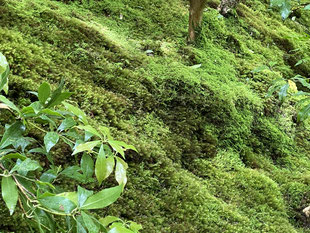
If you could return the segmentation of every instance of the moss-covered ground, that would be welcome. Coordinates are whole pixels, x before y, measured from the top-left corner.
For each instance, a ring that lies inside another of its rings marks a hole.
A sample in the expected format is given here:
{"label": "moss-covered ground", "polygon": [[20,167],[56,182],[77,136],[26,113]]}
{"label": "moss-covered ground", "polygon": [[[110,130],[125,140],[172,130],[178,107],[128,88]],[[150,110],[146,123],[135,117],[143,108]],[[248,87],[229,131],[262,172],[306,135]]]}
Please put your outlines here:
{"label": "moss-covered ground", "polygon": [[[12,68],[10,79],[10,96],[20,105],[29,102],[31,97],[26,91],[36,90],[41,82],[46,81],[56,85],[64,76],[67,89],[75,92],[73,100],[93,118],[93,124],[102,124],[110,127],[115,137],[135,145],[140,153],[127,153],[127,160],[130,166],[128,186],[121,199],[100,214],[110,214],[141,223],[145,233],[170,233],[188,232],[192,233],[217,232],[244,233],[279,232],[283,233],[310,232],[310,221],[303,216],[302,209],[310,205],[310,157],[309,128],[307,123],[296,124],[296,110],[289,101],[280,106],[276,98],[266,99],[265,94],[272,81],[278,77],[289,78],[297,74],[309,76],[310,72],[309,62],[294,67],[297,61],[310,56],[310,40],[300,40],[309,26],[310,13],[297,11],[295,20],[282,21],[278,13],[269,9],[267,1],[245,1],[227,18],[220,17],[214,8],[219,2],[211,0],[205,13],[200,35],[195,45],[186,45],[187,23],[187,1],[177,0],[82,0],[78,1],[28,0],[0,0],[0,51],[6,55]],[[21,220],[16,217],[10,218],[1,201],[0,231],[26,232],[18,227]],[[277,62],[272,71],[266,70],[257,74],[250,72],[258,66],[267,65],[271,62]],[[64,161],[70,155],[57,154]]]}

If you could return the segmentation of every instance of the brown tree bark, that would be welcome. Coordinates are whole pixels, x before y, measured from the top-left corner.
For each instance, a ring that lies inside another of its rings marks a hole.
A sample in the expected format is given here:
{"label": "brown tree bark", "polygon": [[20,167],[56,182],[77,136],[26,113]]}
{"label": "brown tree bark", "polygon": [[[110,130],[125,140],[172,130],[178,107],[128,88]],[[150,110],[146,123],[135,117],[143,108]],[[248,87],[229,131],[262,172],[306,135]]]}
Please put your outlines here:
{"label": "brown tree bark", "polygon": [[[196,31],[197,27],[201,25],[202,18],[203,14],[203,11],[206,5],[207,0],[190,0],[189,18],[188,39],[189,42],[193,42],[196,38],[196,34],[195,29]],[[225,15],[232,9],[234,9],[241,0],[222,0],[219,6],[218,7],[219,12],[223,15]]]}
{"label": "brown tree bark", "polygon": [[206,0],[190,0],[189,19],[189,23],[188,38],[189,42],[190,42],[194,41],[196,37],[195,30],[198,26],[200,26],[202,20],[203,12],[204,9],[206,4]]}
{"label": "brown tree bark", "polygon": [[222,0],[219,6],[218,7],[218,11],[219,9],[220,14],[225,15],[232,9],[234,9],[240,1],[241,0]]}

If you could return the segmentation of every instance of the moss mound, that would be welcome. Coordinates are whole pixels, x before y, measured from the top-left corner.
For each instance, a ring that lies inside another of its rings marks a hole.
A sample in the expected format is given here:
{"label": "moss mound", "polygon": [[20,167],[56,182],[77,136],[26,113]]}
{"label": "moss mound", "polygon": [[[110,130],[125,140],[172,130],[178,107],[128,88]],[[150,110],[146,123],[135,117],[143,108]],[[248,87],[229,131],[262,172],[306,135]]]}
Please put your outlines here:
{"label": "moss mound", "polygon": [[[205,14],[200,36],[195,46],[186,46],[187,20],[187,2],[179,0],[166,1],[162,0],[97,0],[64,1],[42,0],[0,0],[0,51],[6,55],[12,68],[10,79],[11,97],[20,105],[31,100],[26,91],[36,89],[41,82],[46,81],[55,84],[64,76],[68,90],[75,91],[74,99],[90,116],[95,124],[102,124],[110,127],[115,137],[135,145],[140,153],[129,153],[127,157],[130,167],[128,188],[120,200],[100,214],[111,214],[142,223],[146,233],[159,232],[310,232],[308,222],[300,211],[309,204],[310,183],[310,167],[308,133],[308,124],[298,125],[294,122],[295,110],[289,105],[280,107],[275,99],[263,98],[273,78],[280,76],[287,77],[297,74],[309,75],[310,69],[306,63],[295,67],[297,60],[310,56],[309,41],[295,40],[303,35],[309,23],[309,13],[304,12],[294,21],[282,22],[278,14],[269,10],[265,1],[245,1],[229,18],[221,18],[215,9],[208,8]],[[1,211],[0,231],[21,231],[15,221],[10,220],[5,211]],[[271,61],[276,62],[272,72],[251,73],[253,69]]]}

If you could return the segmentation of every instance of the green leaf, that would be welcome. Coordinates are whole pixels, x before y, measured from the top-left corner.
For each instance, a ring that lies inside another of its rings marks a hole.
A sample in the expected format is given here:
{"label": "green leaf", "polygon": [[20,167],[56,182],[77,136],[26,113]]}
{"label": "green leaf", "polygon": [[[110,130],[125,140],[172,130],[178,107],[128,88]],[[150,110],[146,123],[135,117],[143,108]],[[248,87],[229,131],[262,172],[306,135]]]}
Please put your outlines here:
{"label": "green leaf", "polygon": [[83,188],[79,186],[78,187],[78,203],[81,208],[87,199],[89,197],[93,195],[93,191],[90,191]]}
{"label": "green leaf", "polygon": [[47,182],[44,182],[37,180],[34,182],[40,186],[47,186],[53,189],[56,189],[55,186],[54,187],[51,183]]}
{"label": "green leaf", "polygon": [[12,168],[11,173],[14,173],[12,172],[17,171],[26,174],[30,171],[34,171],[38,169],[42,170],[42,168],[39,163],[38,161],[32,160],[29,158],[28,158],[19,164],[17,164]]}
{"label": "green leaf", "polygon": [[19,159],[23,161],[27,158],[25,155],[22,155],[18,153],[10,153],[12,154],[7,154],[1,157],[0,155],[0,162],[1,160],[10,159]]}
{"label": "green leaf", "polygon": [[52,94],[51,98],[48,103],[47,103],[45,107],[47,108],[52,107],[52,106],[59,97],[61,94],[62,90],[64,86],[64,79],[61,79],[61,81],[58,87]]}
{"label": "green leaf", "polygon": [[131,221],[130,224],[129,228],[134,232],[136,232],[134,233],[140,232],[138,231],[142,229],[142,225],[141,224],[137,224],[137,223]]}
{"label": "green leaf", "polygon": [[85,182],[85,175],[84,175],[80,173],[81,169],[80,167],[76,166],[71,166],[67,168],[61,172],[61,174],[73,179],[74,179],[81,182]]}
{"label": "green leaf", "polygon": [[72,201],[67,198],[60,196],[47,196],[49,197],[40,198],[39,201],[43,206],[49,209],[53,210],[57,212],[64,212],[68,214],[77,207]]}
{"label": "green leaf", "polygon": [[118,183],[120,184],[118,185],[124,185],[124,187],[127,182],[126,170],[128,167],[127,163],[122,160],[123,159],[116,157],[117,161],[115,171],[115,178]]}
{"label": "green leaf", "polygon": [[114,216],[107,216],[107,217],[99,219],[99,221],[102,225],[106,227],[112,223],[117,221],[121,221],[121,219]]}
{"label": "green leaf", "polygon": [[44,109],[40,111],[39,114],[45,114],[50,116],[63,117],[63,115],[56,111],[54,111],[50,109]]}
{"label": "green leaf", "polygon": [[57,144],[59,140],[59,137],[58,133],[54,132],[49,132],[45,135],[44,139],[44,143],[46,148],[46,150],[48,153],[51,149],[53,147]]}
{"label": "green leaf", "polygon": [[94,163],[92,159],[88,154],[84,153],[81,160],[81,168],[86,178],[87,179],[91,178],[93,176],[94,168]]}
{"label": "green leaf", "polygon": [[62,137],[63,142],[70,146],[70,147],[72,150],[74,146],[71,140],[65,137]]}
{"label": "green leaf", "polygon": [[95,167],[95,174],[97,179],[99,183],[100,186],[102,182],[102,181],[107,178],[111,174],[113,170],[115,165],[115,161],[113,156],[110,156],[107,158],[104,151],[103,146],[101,146],[96,162]]}
{"label": "green leaf", "polygon": [[8,66],[8,63],[5,56],[1,53],[0,54],[0,74],[4,73]]}
{"label": "green leaf", "polygon": [[0,54],[0,91],[3,90],[4,90],[6,94],[8,91],[8,77],[10,69],[9,70],[9,65],[5,57],[1,52]]}
{"label": "green leaf", "polygon": [[309,4],[305,6],[304,9],[305,10],[310,10],[310,4]]}
{"label": "green leaf", "polygon": [[36,115],[37,114],[43,109],[43,108],[42,104],[38,101],[32,103],[31,102],[30,107],[32,107]]}
{"label": "green leaf", "polygon": [[81,216],[79,216],[76,218],[77,228],[77,233],[87,233],[87,232],[83,225],[84,225],[84,224],[83,220]]}
{"label": "green leaf", "polygon": [[284,85],[280,88],[280,89],[279,93],[278,93],[280,101],[283,102],[285,99],[287,95],[287,92],[289,88],[289,83],[288,83]]}
{"label": "green leaf", "polygon": [[61,93],[55,97],[56,98],[52,100],[54,101],[50,101],[46,106],[48,108],[50,108],[60,104],[65,100],[69,98],[72,94],[75,94],[72,92],[65,92]]}
{"label": "green leaf", "polygon": [[76,125],[76,123],[72,117],[70,117],[66,118],[66,119],[62,121],[61,125],[59,126],[57,130],[61,132],[65,130],[69,129]]}
{"label": "green leaf", "polygon": [[64,105],[67,109],[69,111],[74,114],[74,115],[78,117],[78,119],[84,123],[86,125],[88,125],[88,122],[86,114],[81,110],[78,108],[70,104],[65,102],[64,104],[63,102]]}
{"label": "green leaf", "polygon": [[4,90],[4,91],[7,95],[8,91],[8,78],[10,71],[10,69],[8,65],[4,73],[0,74],[0,91],[3,90]]}
{"label": "green leaf", "polygon": [[40,117],[36,119],[37,122],[43,124],[50,124],[48,125],[53,126],[53,128],[56,128],[57,127],[55,121],[45,115],[40,115],[42,116],[38,116]]}
{"label": "green leaf", "polygon": [[118,141],[109,140],[108,142],[113,149],[115,151],[122,155],[123,158],[125,158],[124,150],[121,143]]}
{"label": "green leaf", "polygon": [[28,153],[40,153],[46,155],[47,154],[45,150],[44,149],[39,147],[40,148],[35,148],[28,151]]}
{"label": "green leaf", "polygon": [[270,1],[270,5],[271,7],[275,7],[281,10],[280,11],[280,12],[283,20],[287,18],[291,12],[291,9],[290,0],[272,0]]}
{"label": "green leaf", "polygon": [[300,110],[297,115],[297,119],[299,122],[302,121],[306,120],[310,115],[310,104],[307,105]]}
{"label": "green leaf", "polygon": [[83,126],[80,125],[76,127],[82,130],[84,130],[91,133],[92,134],[98,136],[100,138],[102,138],[101,134],[94,128],[90,125],[87,125]]}
{"label": "green leaf", "polygon": [[44,182],[50,182],[50,183],[54,181],[57,177],[57,175],[55,171],[51,169],[49,169],[49,170],[42,174],[40,178],[41,181]]}
{"label": "green leaf", "polygon": [[78,196],[77,192],[65,192],[55,195],[57,196],[64,197],[68,199],[72,202],[77,206],[78,206]]}
{"label": "green leaf", "polygon": [[18,149],[20,147],[22,151],[23,153],[25,149],[25,148],[32,143],[36,141],[32,138],[28,137],[19,137],[14,143],[13,141],[13,145],[15,149]]}
{"label": "green leaf", "polygon": [[274,85],[270,87],[269,88],[266,95],[267,98],[272,96],[274,92],[275,93],[279,88],[280,90],[280,86],[276,85]]}
{"label": "green leaf", "polygon": [[15,111],[19,113],[17,114],[21,114],[20,110],[16,107],[16,105],[5,97],[1,95],[0,96],[0,102],[4,103],[5,104],[11,109],[15,110]]}
{"label": "green leaf", "polygon": [[80,144],[77,146],[72,155],[74,155],[81,152],[86,151],[92,152],[90,151],[94,150],[92,149],[101,143],[100,141],[90,141],[92,142],[88,142]]}
{"label": "green leaf", "polygon": [[89,233],[98,233],[100,229],[98,226],[98,225],[95,224],[92,219],[89,215],[82,211],[81,214],[85,225],[88,230]]}
{"label": "green leaf", "polygon": [[305,87],[309,89],[310,89],[310,85],[308,81],[308,80],[303,77],[299,75],[297,75],[292,79],[298,81],[299,82]]}
{"label": "green leaf", "polygon": [[1,189],[2,191],[2,197],[5,203],[9,210],[11,216],[13,214],[18,200],[18,192],[16,184],[11,176],[7,177],[2,177]]}
{"label": "green leaf", "polygon": [[[54,220],[50,215],[50,214],[45,211],[42,210],[38,208],[34,210],[35,218],[40,221],[40,224],[46,226],[44,227],[46,230],[47,228],[49,233],[54,233],[56,232],[55,228],[55,224]],[[45,233],[46,232],[42,229],[41,233]]]}
{"label": "green leaf", "polygon": [[0,142],[0,149],[2,149],[12,144],[16,140],[20,137],[21,137],[22,133],[25,131],[25,127],[22,122],[18,121],[16,122],[7,128]]}
{"label": "green leaf", "polygon": [[120,225],[118,225],[112,228],[112,229],[107,232],[109,233],[132,233],[134,232]]}
{"label": "green leaf", "polygon": [[1,150],[0,151],[0,157],[1,157],[9,153],[14,152],[16,151],[13,149],[3,149]]}
{"label": "green leaf", "polygon": [[306,61],[306,59],[302,59],[300,60],[294,65],[295,67],[298,66]]}
{"label": "green leaf", "polygon": [[290,2],[289,0],[285,0],[280,10],[281,14],[283,20],[287,18],[288,18],[289,14],[290,16],[291,11],[291,7]]}
{"label": "green leaf", "polygon": [[106,158],[100,157],[98,155],[97,161],[96,159],[95,172],[96,176],[100,186],[102,182],[102,181],[109,177],[110,175],[113,171],[115,165],[115,161],[113,156],[110,156]]}
{"label": "green leaf", "polygon": [[99,125],[99,130],[104,136],[106,138],[110,140],[114,140],[113,139],[111,135],[110,130],[108,127],[100,126]]}
{"label": "green leaf", "polygon": [[129,145],[122,141],[117,141],[113,140],[115,141],[110,140],[109,142],[111,142],[115,143],[124,148],[126,149],[124,150],[131,149],[129,150],[133,150],[137,152],[138,152],[136,148],[132,145]]}
{"label": "green leaf", "polygon": [[105,189],[90,197],[87,200],[82,207],[82,209],[100,209],[110,205],[116,201],[119,197],[123,189],[123,186],[116,186],[116,187]]}
{"label": "green leaf", "polygon": [[28,107],[24,107],[21,111],[22,117],[25,118],[35,117],[36,115],[36,114],[32,106],[26,106]]}
{"label": "green leaf", "polygon": [[86,142],[94,136],[95,135],[87,131],[85,131],[84,141]]}
{"label": "green leaf", "polygon": [[49,84],[45,82],[43,83],[42,83],[38,90],[38,97],[40,102],[44,105],[49,97],[51,92],[51,89]]}

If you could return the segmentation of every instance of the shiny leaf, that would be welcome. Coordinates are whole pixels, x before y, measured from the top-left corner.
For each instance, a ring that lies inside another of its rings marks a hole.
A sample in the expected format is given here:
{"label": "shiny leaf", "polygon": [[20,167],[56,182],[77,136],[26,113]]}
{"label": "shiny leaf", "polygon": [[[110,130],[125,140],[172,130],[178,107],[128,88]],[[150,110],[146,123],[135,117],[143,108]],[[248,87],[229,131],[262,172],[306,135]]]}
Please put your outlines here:
{"label": "shiny leaf", "polygon": [[48,152],[52,149],[51,148],[55,146],[59,140],[59,135],[55,132],[49,132],[45,135],[44,139],[44,143],[46,148],[47,153]]}
{"label": "shiny leaf", "polygon": [[93,148],[100,144],[100,141],[90,141],[92,142],[83,143],[78,145],[75,149],[73,153],[73,155],[84,151],[92,151]]}
{"label": "shiny leaf", "polygon": [[80,207],[83,206],[83,205],[87,199],[89,197],[93,195],[93,191],[90,191],[83,188],[79,186],[78,187],[78,193],[77,191],[78,197],[78,203]]}
{"label": "shiny leaf", "polygon": [[38,161],[32,160],[29,158],[28,158],[19,164],[17,164],[12,168],[11,173],[15,171],[21,172],[25,174],[30,171],[34,171],[38,169],[41,170],[42,170],[42,168],[39,163]]}
{"label": "shiny leaf", "polygon": [[9,210],[11,216],[13,214],[18,200],[18,192],[17,187],[15,182],[11,176],[7,177],[2,177],[1,187],[2,193],[2,197],[5,203]]}
{"label": "shiny leaf", "polygon": [[61,132],[65,130],[69,129],[76,125],[76,123],[72,117],[70,117],[66,118],[66,119],[62,121],[61,125],[59,126],[57,130]]}
{"label": "shiny leaf", "polygon": [[95,168],[95,174],[97,179],[99,183],[100,186],[102,182],[102,181],[108,177],[113,171],[115,165],[115,161],[113,156],[106,157],[103,147],[102,145],[101,147],[96,161]]}
{"label": "shiny leaf", "polygon": [[134,233],[134,232],[122,226],[121,225],[120,223],[119,225],[112,227],[112,229],[107,232],[109,233]]}
{"label": "shiny leaf", "polygon": [[21,137],[22,133],[25,131],[25,127],[22,122],[18,121],[16,122],[7,128],[1,140],[0,145],[0,149],[2,149],[12,144],[17,138]]}
{"label": "shiny leaf", "polygon": [[76,116],[77,116],[80,121],[82,121],[86,126],[88,123],[87,117],[86,115],[83,111],[76,107],[68,103],[63,103],[66,108]]}
{"label": "shiny leaf", "polygon": [[40,197],[39,202],[45,207],[58,212],[64,212],[68,214],[74,209],[76,208],[76,206],[72,201],[67,198],[60,196],[46,196],[48,197],[41,198]]}
{"label": "shiny leaf", "polygon": [[77,128],[84,130],[91,133],[92,134],[98,136],[100,138],[102,138],[101,134],[94,128],[92,126],[88,125],[83,126],[79,125],[81,126],[77,126]]}
{"label": "shiny leaf", "polygon": [[94,222],[90,216],[84,212],[82,210],[81,214],[85,225],[88,230],[89,233],[98,233],[100,229],[98,225],[94,223]]}
{"label": "shiny leaf", "polygon": [[1,102],[7,105],[10,109],[14,110],[20,114],[21,114],[21,113],[19,109],[16,105],[5,97],[1,95],[0,96],[0,102]]}
{"label": "shiny leaf", "polygon": [[38,90],[38,97],[40,102],[44,105],[50,95],[51,91],[50,85],[48,83],[44,82],[45,83],[42,83]]}
{"label": "shiny leaf", "polygon": [[116,186],[116,187],[105,189],[90,197],[87,200],[82,207],[82,209],[100,209],[110,205],[118,199],[122,191],[123,187],[121,186]]}
{"label": "shiny leaf", "polygon": [[84,153],[81,160],[81,168],[83,172],[83,173],[87,179],[92,177],[93,176],[94,168],[94,163],[92,159],[88,154]]}
{"label": "shiny leaf", "polygon": [[120,141],[109,140],[108,142],[113,149],[113,150],[122,155],[123,159],[125,157],[124,150],[120,143],[118,142]]}
{"label": "shiny leaf", "polygon": [[128,167],[127,163],[122,160],[123,159],[116,157],[117,161],[115,171],[115,178],[120,185],[125,185],[127,182],[126,170]]}
{"label": "shiny leaf", "polygon": [[107,217],[99,219],[99,221],[102,225],[106,227],[112,223],[117,221],[121,221],[121,219],[114,216],[107,216]]}

